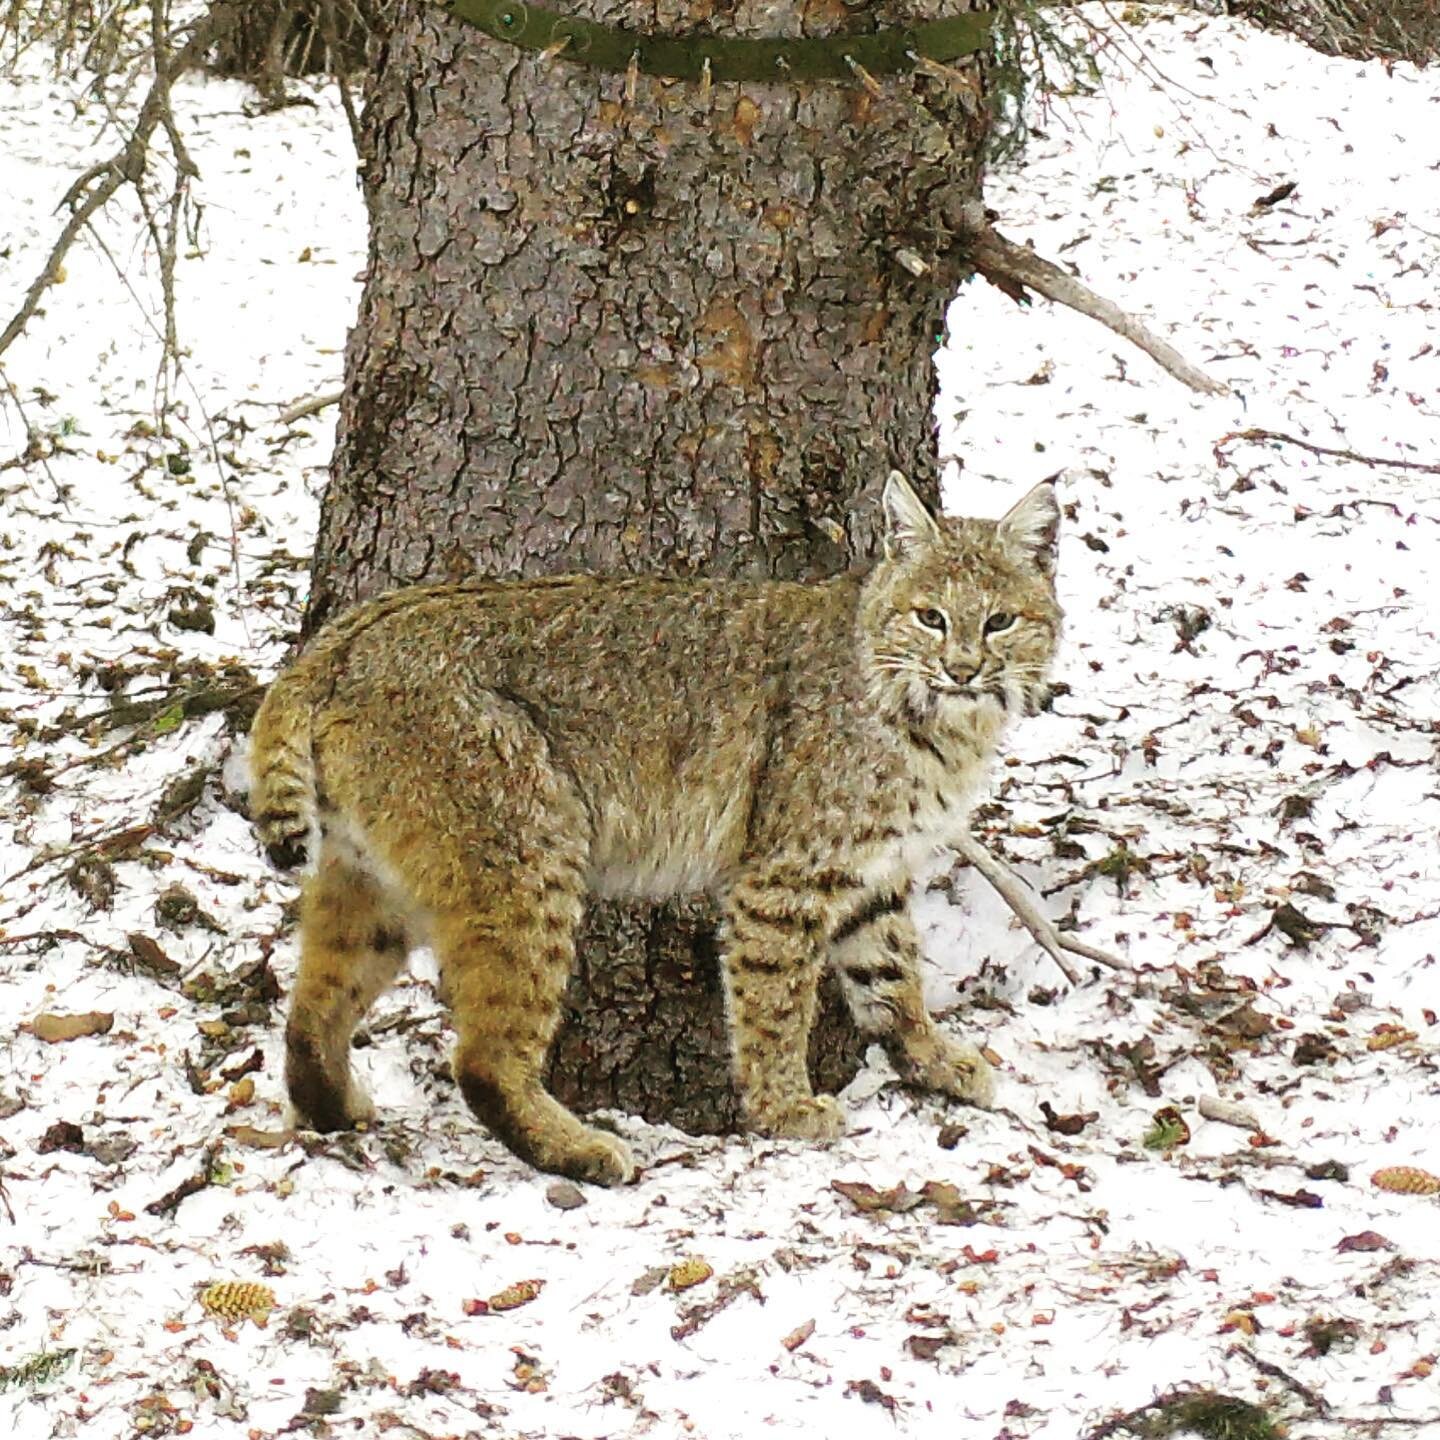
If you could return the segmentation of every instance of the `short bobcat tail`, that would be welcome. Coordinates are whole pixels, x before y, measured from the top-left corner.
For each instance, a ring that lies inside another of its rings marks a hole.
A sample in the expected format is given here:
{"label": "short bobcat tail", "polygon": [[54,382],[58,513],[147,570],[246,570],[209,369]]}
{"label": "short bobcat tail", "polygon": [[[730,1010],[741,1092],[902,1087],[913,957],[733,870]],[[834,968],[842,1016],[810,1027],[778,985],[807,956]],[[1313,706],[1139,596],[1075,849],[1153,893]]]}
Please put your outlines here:
{"label": "short bobcat tail", "polygon": [[305,862],[311,837],[319,824],[311,735],[314,699],[310,692],[308,667],[301,663],[278,677],[269,688],[252,724],[250,809],[253,821],[271,862],[281,869],[295,869]]}
{"label": "short bobcat tail", "polygon": [[250,813],[270,860],[281,870],[302,866],[319,828],[317,785],[312,743],[313,721],[324,679],[342,661],[350,644],[365,631],[395,615],[432,602],[446,603],[453,598],[484,589],[492,582],[406,587],[350,609],[326,626],[297,661],[272,682],[252,724]]}

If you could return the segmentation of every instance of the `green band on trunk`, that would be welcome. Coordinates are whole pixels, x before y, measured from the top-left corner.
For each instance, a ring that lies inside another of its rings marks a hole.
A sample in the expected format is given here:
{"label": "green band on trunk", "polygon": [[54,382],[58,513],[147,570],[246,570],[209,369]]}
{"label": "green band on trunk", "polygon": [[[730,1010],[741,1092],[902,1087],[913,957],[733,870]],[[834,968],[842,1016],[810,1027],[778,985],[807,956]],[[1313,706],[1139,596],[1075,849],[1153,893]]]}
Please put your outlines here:
{"label": "green band on trunk", "polygon": [[553,51],[560,59],[612,72],[635,71],[665,78],[721,81],[845,80],[909,72],[924,60],[944,63],[983,49],[989,40],[991,14],[984,12],[955,16],[905,28],[819,38],[725,38],[706,33],[653,36],[568,16],[515,0],[439,0],[449,13],[499,40],[533,51]]}

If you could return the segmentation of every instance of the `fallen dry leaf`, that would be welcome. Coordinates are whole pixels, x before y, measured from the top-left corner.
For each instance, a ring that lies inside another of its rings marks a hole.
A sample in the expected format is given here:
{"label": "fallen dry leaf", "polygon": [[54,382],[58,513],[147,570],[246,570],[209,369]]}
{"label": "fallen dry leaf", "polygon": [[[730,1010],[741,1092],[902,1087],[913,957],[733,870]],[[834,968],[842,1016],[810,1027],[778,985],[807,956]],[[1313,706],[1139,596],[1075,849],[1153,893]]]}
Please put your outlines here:
{"label": "fallen dry leaf", "polygon": [[1335,1246],[1338,1253],[1364,1253],[1382,1250],[1394,1249],[1393,1244],[1375,1230],[1366,1230],[1353,1235],[1343,1237]]}
{"label": "fallen dry leaf", "polygon": [[893,1413],[900,1409],[901,1402],[893,1396],[881,1390],[879,1386],[868,1379],[848,1381],[843,1394],[848,1397],[852,1395],[869,1404],[876,1404]]}
{"label": "fallen dry leaf", "polygon": [[882,1191],[865,1182],[852,1182],[837,1180],[831,1182],[831,1188],[847,1199],[862,1213],[890,1212],[895,1213],[904,1213],[917,1207],[924,1198],[920,1192],[912,1191],[903,1182],[889,1189]]}
{"label": "fallen dry leaf", "polygon": [[925,1184],[920,1193],[927,1202],[934,1207],[938,1224],[967,1226],[979,1223],[981,1216],[974,1204],[964,1198],[956,1187],[949,1182],[930,1181]]}
{"label": "fallen dry leaf", "polygon": [[1082,1133],[1086,1126],[1098,1118],[1098,1112],[1091,1112],[1064,1114],[1055,1112],[1048,1101],[1041,1101],[1039,1106],[1048,1130],[1061,1135],[1072,1136]]}
{"label": "fallen dry leaf", "polygon": [[929,1180],[918,1190],[912,1190],[903,1182],[889,1189],[879,1190],[865,1182],[838,1181],[832,1181],[831,1188],[849,1200],[860,1213],[881,1215],[906,1213],[924,1204],[933,1205],[939,1224],[966,1226],[984,1222],[987,1217],[975,1203],[964,1198],[956,1186],[949,1182]]}
{"label": "fallen dry leaf", "polygon": [[1373,1052],[1385,1050],[1417,1038],[1417,1033],[1401,1026],[1380,1025],[1366,1040],[1366,1049]]}
{"label": "fallen dry leaf", "polygon": [[48,1013],[39,1015],[27,1027],[36,1038],[48,1043],[56,1043],[94,1035],[106,1034],[113,1028],[114,1014],[103,1012],[86,1012],[78,1014],[58,1014]]}
{"label": "fallen dry leaf", "polygon": [[132,956],[138,967],[156,979],[177,978],[182,974],[182,966],[167,955],[157,941],[143,932],[135,932],[127,935],[127,943]]}
{"label": "fallen dry leaf", "polygon": [[1293,1192],[1282,1192],[1270,1189],[1260,1188],[1255,1193],[1262,1197],[1274,1200],[1291,1208],[1320,1208],[1324,1205],[1322,1197],[1302,1187]]}
{"label": "fallen dry leaf", "polygon": [[950,1122],[941,1126],[937,1133],[937,1143],[940,1148],[947,1150],[953,1150],[958,1145],[959,1141],[969,1134],[969,1127],[958,1123]]}
{"label": "fallen dry leaf", "polygon": [[1259,1011],[1247,1000],[1214,1021],[1210,1028],[1212,1032],[1225,1037],[1239,1044],[1253,1042],[1269,1034],[1275,1027],[1272,1018]]}
{"label": "fallen dry leaf", "polygon": [[713,1267],[700,1257],[693,1256],[681,1261],[670,1268],[667,1277],[667,1284],[669,1289],[677,1292],[689,1289],[704,1282],[714,1274]]}
{"label": "fallen dry leaf", "polygon": [[83,1129],[75,1123],[61,1120],[50,1126],[35,1144],[36,1153],[43,1154],[65,1151],[72,1153],[79,1153],[83,1151],[85,1141]]}
{"label": "fallen dry leaf", "polygon": [[294,1130],[270,1131],[261,1130],[249,1125],[241,1124],[226,1127],[225,1134],[239,1144],[248,1148],[265,1149],[276,1149],[281,1148],[295,1138]]}
{"label": "fallen dry leaf", "polygon": [[916,1359],[927,1361],[934,1361],[942,1349],[955,1343],[955,1338],[951,1334],[927,1335],[909,1335],[905,1342],[905,1348]]}
{"label": "fallen dry leaf", "polygon": [[803,1322],[788,1334],[782,1338],[781,1344],[788,1351],[793,1352],[813,1335],[815,1328],[815,1321],[811,1319]]}
{"label": "fallen dry leaf", "polygon": [[503,1312],[517,1308],[533,1301],[541,1292],[545,1281],[538,1279],[527,1279],[515,1283],[492,1295],[486,1303],[490,1312]]}
{"label": "fallen dry leaf", "polygon": [[652,1292],[666,1279],[670,1268],[662,1265],[649,1267],[632,1283],[630,1293],[634,1296],[643,1296]]}

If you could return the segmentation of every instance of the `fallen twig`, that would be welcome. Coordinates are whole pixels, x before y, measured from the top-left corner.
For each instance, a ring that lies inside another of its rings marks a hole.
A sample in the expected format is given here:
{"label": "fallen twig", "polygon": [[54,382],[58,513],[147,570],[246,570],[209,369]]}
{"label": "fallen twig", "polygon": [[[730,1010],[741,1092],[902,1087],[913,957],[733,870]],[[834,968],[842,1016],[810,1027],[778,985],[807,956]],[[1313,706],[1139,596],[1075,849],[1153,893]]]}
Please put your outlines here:
{"label": "fallen twig", "polygon": [[156,834],[159,827],[153,824],[144,824],[136,826],[126,826],[114,831],[108,831],[57,852],[43,851],[34,857],[24,866],[0,879],[0,894],[17,881],[49,864],[56,864],[98,851],[110,858],[117,854],[126,852]]}
{"label": "fallen twig", "polygon": [[1424,1431],[1433,1427],[1440,1428],[1440,1412],[1429,1416],[1417,1417],[1393,1416],[1367,1417],[1332,1416],[1333,1422],[1347,1427],[1345,1434],[1352,1436],[1363,1434],[1378,1437],[1386,1427],[1400,1427]]}
{"label": "fallen twig", "polygon": [[173,1218],[180,1204],[187,1198],[209,1187],[222,1143],[217,1141],[207,1146],[203,1162],[197,1173],[183,1181],[159,1199],[145,1206],[146,1213],[166,1219]]}
{"label": "fallen twig", "polygon": [[763,1305],[764,1297],[757,1285],[754,1270],[742,1269],[719,1279],[715,1296],[686,1310],[680,1323],[670,1328],[672,1339],[679,1341],[690,1337],[743,1294],[750,1294]]}
{"label": "fallen twig", "polygon": [[983,207],[977,204],[966,207],[964,244],[965,256],[978,274],[1022,303],[1027,298],[1026,287],[1060,304],[1089,316],[1149,354],[1163,369],[1194,390],[1209,395],[1229,394],[1229,387],[1198,369],[1136,318],[1093,291],[1069,273],[1046,258],[1003,237],[984,217]]}
{"label": "fallen twig", "polygon": [[65,941],[70,941],[94,945],[98,948],[105,948],[78,932],[66,929],[53,929],[28,933],[0,935],[0,946],[8,947],[35,944],[51,945]]}
{"label": "fallen twig", "polygon": [[344,389],[335,390],[316,395],[295,404],[283,411],[277,418],[277,424],[287,425],[304,418],[338,402],[342,397]]}
{"label": "fallen twig", "polygon": [[1316,455],[1352,461],[1373,468],[1398,468],[1418,471],[1429,474],[1440,474],[1440,463],[1433,463],[1365,455],[1348,449],[1323,446],[1285,433],[1261,428],[1248,428],[1244,430],[1230,432],[1220,438],[1212,448],[1218,464],[1223,466],[1229,463],[1224,448],[1236,441],[1255,442],[1272,442],[1294,445]]}
{"label": "fallen twig", "polygon": [[1084,980],[1078,969],[1065,958],[1066,950],[1115,970],[1126,969],[1123,961],[1103,950],[1089,945],[1059,930],[1039,909],[1023,881],[1003,862],[972,837],[967,836],[954,846],[959,855],[981,873],[1006,903],[1035,940],[1051,957],[1071,984],[1079,985]]}
{"label": "fallen twig", "polygon": [[1278,1380],[1303,1400],[1313,1413],[1324,1416],[1329,1415],[1331,1407],[1324,1397],[1292,1376],[1278,1365],[1263,1359],[1243,1345],[1230,1346],[1229,1354],[1238,1354],[1265,1376]]}

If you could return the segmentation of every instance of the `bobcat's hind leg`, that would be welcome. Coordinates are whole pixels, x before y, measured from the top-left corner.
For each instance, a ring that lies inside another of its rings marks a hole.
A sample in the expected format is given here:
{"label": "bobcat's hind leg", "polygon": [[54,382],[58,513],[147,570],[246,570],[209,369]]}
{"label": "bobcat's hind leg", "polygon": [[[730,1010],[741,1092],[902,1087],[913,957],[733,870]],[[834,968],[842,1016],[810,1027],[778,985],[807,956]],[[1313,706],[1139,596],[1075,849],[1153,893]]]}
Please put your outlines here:
{"label": "bobcat's hind leg", "polygon": [[545,1090],[542,1078],[574,961],[576,932],[584,910],[589,862],[590,817],[566,772],[554,761],[545,738],[522,712],[497,697],[467,737],[458,737],[448,768],[411,779],[413,803],[430,821],[412,834],[395,829],[386,857],[419,904],[440,965],[441,989],[457,1033],[453,1067],[458,1087],[475,1116],[504,1144],[536,1168],[599,1184],[622,1184],[633,1178],[635,1165],[623,1140],[587,1126]]}
{"label": "bobcat's hind leg", "polygon": [[375,878],[350,860],[322,852],[318,869],[306,882],[301,903],[301,960],[286,1027],[286,1084],[297,1118],[305,1125],[324,1132],[350,1128],[374,1114],[370,1102],[352,1079],[349,1056],[350,1038],[357,1023],[403,967],[411,945],[405,923],[386,900]]}
{"label": "bobcat's hind leg", "polygon": [[636,1167],[627,1147],[617,1136],[588,1127],[544,1089],[542,1076],[574,960],[574,936],[583,908],[583,872],[579,864],[551,851],[543,857],[544,876],[489,870],[463,911],[437,917],[433,933],[458,1039],[453,1063],[457,1083],[472,1112],[505,1145],[536,1168],[596,1184],[617,1185],[632,1180]]}
{"label": "bobcat's hind leg", "polygon": [[809,1039],[815,1012],[824,930],[817,898],[807,889],[753,874],[738,881],[726,897],[723,970],[736,1081],[747,1126],[768,1136],[823,1140],[837,1138],[845,1129],[843,1111],[833,1096],[814,1096],[807,1067]]}
{"label": "bobcat's hind leg", "polygon": [[987,1109],[993,1101],[994,1078],[992,1068],[972,1043],[953,1040],[940,1030],[925,1006],[920,975],[921,950],[918,934],[909,914],[905,888],[883,887],[858,900],[839,917],[831,932],[831,961],[841,981],[843,993],[861,1031],[879,1041],[905,1084],[939,1093]]}

